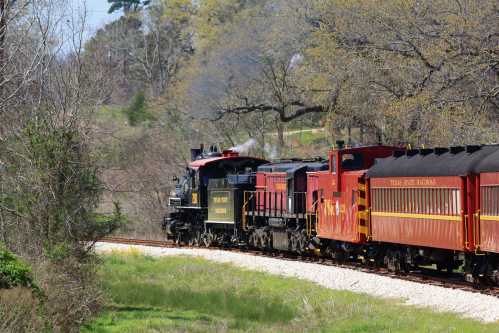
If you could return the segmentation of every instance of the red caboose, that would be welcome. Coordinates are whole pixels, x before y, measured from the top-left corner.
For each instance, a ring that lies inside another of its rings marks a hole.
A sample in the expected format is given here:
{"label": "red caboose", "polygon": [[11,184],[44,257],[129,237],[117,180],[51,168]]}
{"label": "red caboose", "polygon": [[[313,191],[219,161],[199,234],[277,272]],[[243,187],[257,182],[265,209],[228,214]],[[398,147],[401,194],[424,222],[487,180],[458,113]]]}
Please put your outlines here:
{"label": "red caboose", "polygon": [[340,145],[338,149],[333,149],[329,154],[329,171],[308,172],[307,211],[316,214],[316,235],[321,241],[322,246],[328,247],[332,250],[338,250],[338,246],[348,252],[352,244],[360,244],[367,241],[368,231],[368,214],[366,201],[367,197],[366,178],[367,169],[373,165],[376,158],[382,158],[390,156],[401,147],[377,146],[342,149]]}

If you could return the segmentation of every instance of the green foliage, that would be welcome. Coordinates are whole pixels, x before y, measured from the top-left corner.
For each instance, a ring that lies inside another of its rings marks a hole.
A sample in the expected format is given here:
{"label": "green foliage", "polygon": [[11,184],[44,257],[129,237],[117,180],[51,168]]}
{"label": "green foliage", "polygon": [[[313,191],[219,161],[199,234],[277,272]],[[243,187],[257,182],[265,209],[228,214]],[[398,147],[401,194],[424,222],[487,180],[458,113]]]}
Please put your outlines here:
{"label": "green foliage", "polygon": [[115,254],[104,257],[104,265],[100,274],[109,302],[101,316],[83,328],[82,332],[114,333],[121,332],[327,332],[474,332],[497,332],[499,324],[484,324],[471,320],[462,319],[455,315],[443,313],[434,313],[427,309],[402,306],[393,300],[385,300],[345,291],[334,291],[303,280],[268,275],[263,273],[239,269],[227,264],[217,264],[199,258],[185,257],[156,258],[133,254]]}
{"label": "green foliage", "polygon": [[130,106],[125,110],[128,120],[130,126],[136,126],[142,123],[142,122],[155,120],[154,116],[150,114],[146,111],[146,100],[144,92],[141,91],[136,94],[132,100]]}
{"label": "green foliage", "polygon": [[139,8],[144,7],[150,4],[151,0],[108,0],[108,1],[111,5],[108,11],[109,14],[119,10],[122,10],[126,13],[130,11],[137,11]]}
{"label": "green foliage", "polygon": [[9,150],[19,152],[6,156],[5,161],[7,168],[3,193],[0,197],[0,208],[7,217],[16,220],[17,229],[12,237],[28,237],[27,241],[37,240],[37,244],[43,244],[43,253],[48,259],[61,260],[75,255],[81,257],[86,256],[85,244],[80,242],[96,240],[115,230],[121,223],[122,216],[119,206],[115,205],[115,213],[105,219],[95,213],[103,187],[98,177],[98,169],[86,146],[77,131],[71,128],[58,127],[54,128],[41,118],[28,123],[20,135],[9,144]]}
{"label": "green foliage", "polygon": [[35,287],[31,276],[31,270],[28,265],[23,262],[19,259],[16,256],[6,249],[4,245],[0,244],[0,289],[3,289],[17,287],[26,287],[30,288]]}

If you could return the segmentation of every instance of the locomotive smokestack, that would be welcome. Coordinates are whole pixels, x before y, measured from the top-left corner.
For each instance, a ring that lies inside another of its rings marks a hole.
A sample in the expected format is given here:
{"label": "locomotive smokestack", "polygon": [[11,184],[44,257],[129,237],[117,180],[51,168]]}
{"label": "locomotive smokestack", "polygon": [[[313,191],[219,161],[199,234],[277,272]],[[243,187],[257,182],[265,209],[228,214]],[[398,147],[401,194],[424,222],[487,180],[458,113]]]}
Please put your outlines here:
{"label": "locomotive smokestack", "polygon": [[198,157],[202,155],[204,150],[204,144],[200,144],[200,148],[192,148],[191,151],[191,161],[195,161]]}

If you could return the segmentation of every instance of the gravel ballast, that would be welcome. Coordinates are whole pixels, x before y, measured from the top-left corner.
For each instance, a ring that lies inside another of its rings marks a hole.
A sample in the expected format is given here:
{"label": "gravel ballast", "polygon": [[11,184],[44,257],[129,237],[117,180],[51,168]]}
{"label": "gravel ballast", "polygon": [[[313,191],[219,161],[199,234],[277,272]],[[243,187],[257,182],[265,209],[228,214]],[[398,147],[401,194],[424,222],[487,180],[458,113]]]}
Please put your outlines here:
{"label": "gravel ballast", "polygon": [[492,322],[499,321],[499,298],[481,294],[429,285],[415,282],[401,280],[369,273],[343,268],[317,264],[263,257],[240,253],[217,250],[199,249],[163,248],[134,245],[126,245],[110,243],[96,243],[96,252],[101,253],[113,251],[127,251],[133,249],[152,256],[166,256],[187,255],[201,257],[215,262],[230,263],[238,267],[270,273],[288,277],[294,277],[311,281],[330,289],[345,290],[385,298],[393,298],[400,299],[402,304],[412,305],[431,308],[440,311],[454,312],[466,317],[475,319],[485,322]]}

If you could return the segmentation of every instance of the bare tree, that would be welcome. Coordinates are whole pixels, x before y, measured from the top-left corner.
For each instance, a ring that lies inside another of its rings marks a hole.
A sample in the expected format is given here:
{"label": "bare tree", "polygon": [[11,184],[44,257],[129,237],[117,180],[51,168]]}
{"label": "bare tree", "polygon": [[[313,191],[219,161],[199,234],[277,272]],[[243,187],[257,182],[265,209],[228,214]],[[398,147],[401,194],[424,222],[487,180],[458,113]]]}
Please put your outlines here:
{"label": "bare tree", "polygon": [[93,280],[94,265],[92,250],[95,241],[115,228],[121,218],[118,209],[115,216],[97,216],[96,211],[102,189],[99,179],[99,169],[88,146],[89,116],[101,99],[97,77],[89,76],[83,57],[83,39],[86,23],[86,8],[72,11],[70,5],[61,0],[42,0],[38,1],[18,1],[11,7],[4,45],[5,57],[2,88],[5,97],[0,102],[0,158],[2,167],[0,171],[0,237],[10,249],[30,263],[34,271],[35,281],[43,290],[46,319],[55,331],[75,332],[81,322],[97,309],[99,295]]}

